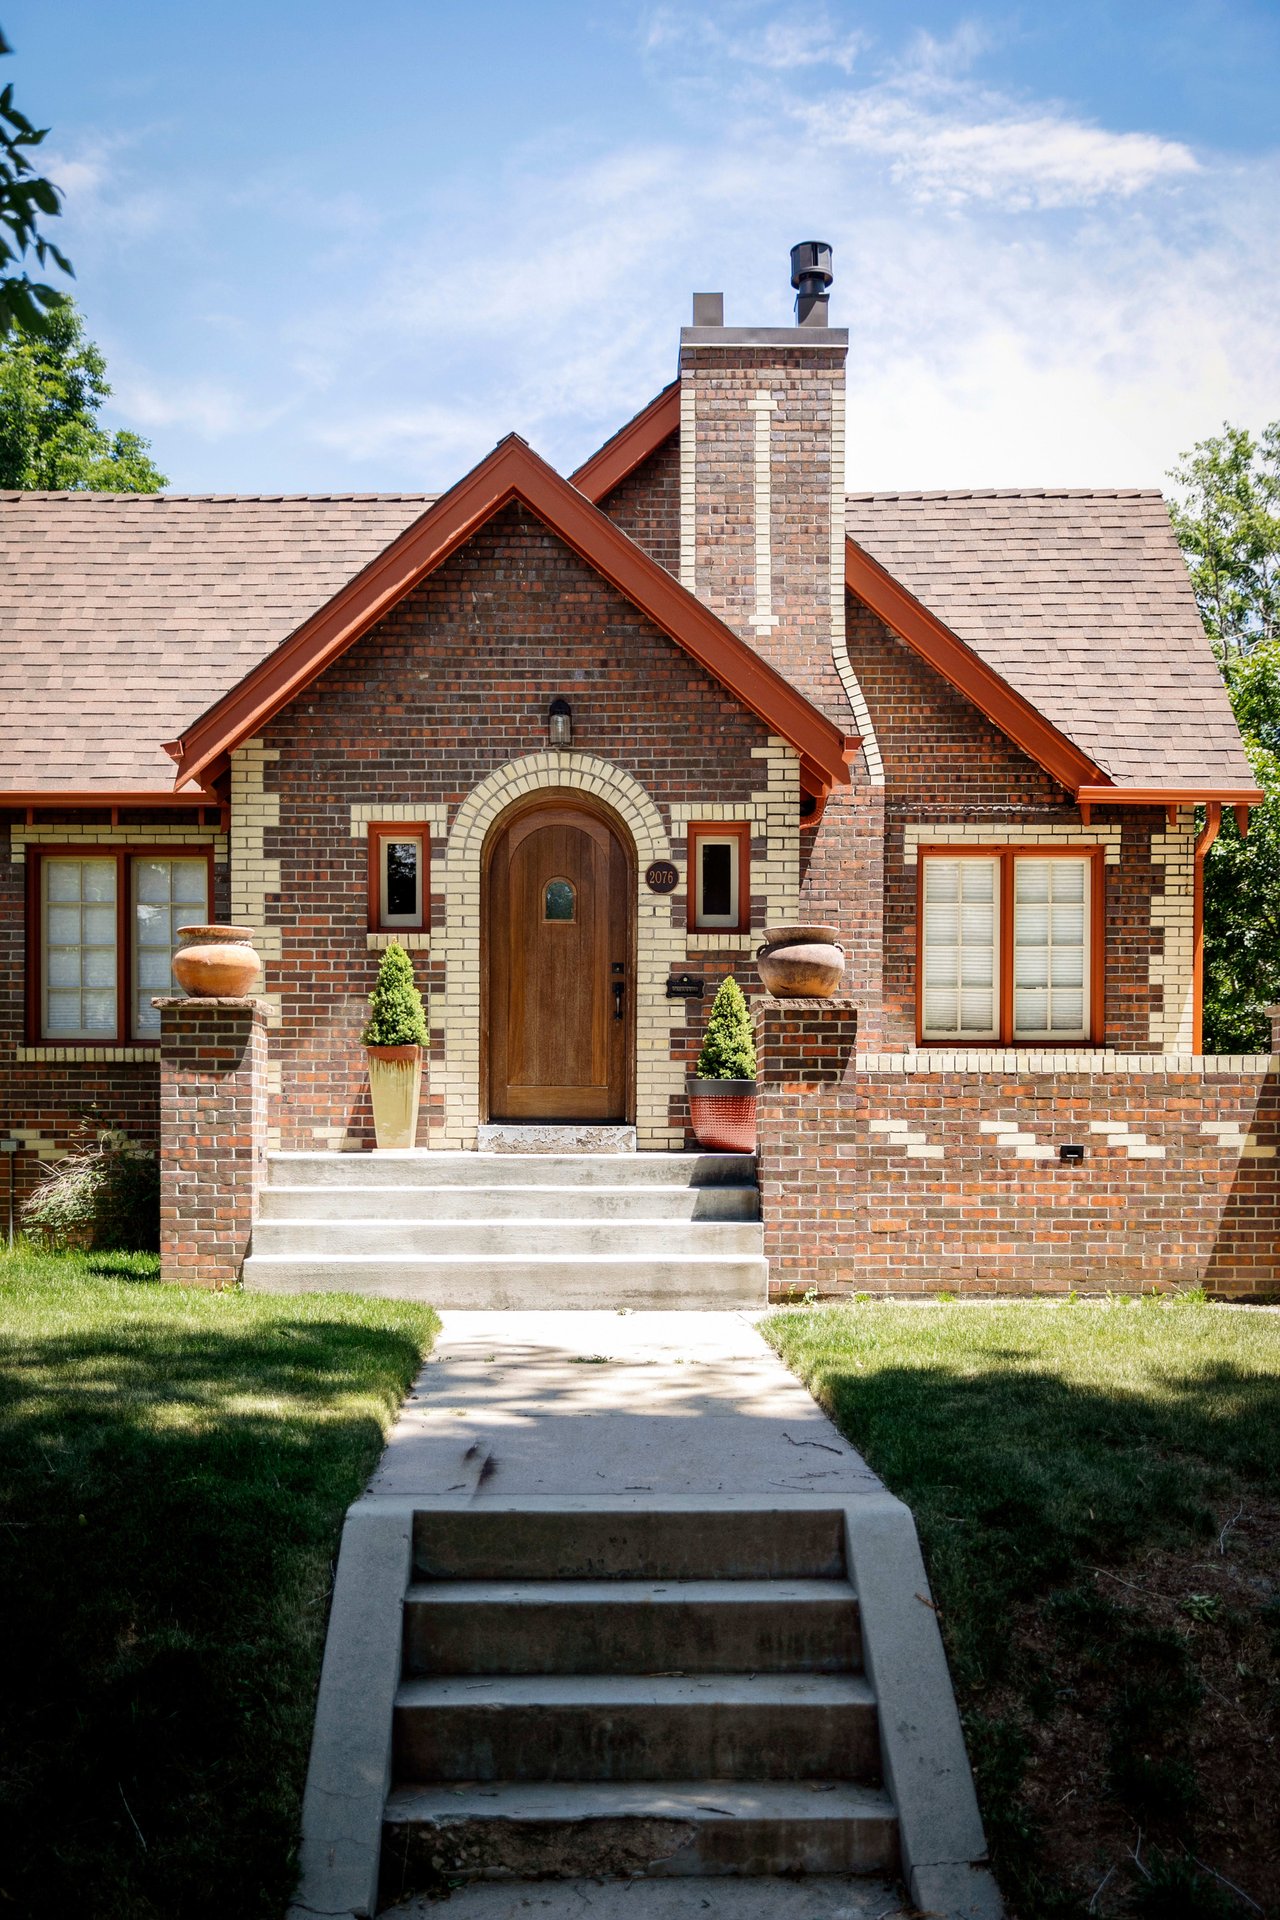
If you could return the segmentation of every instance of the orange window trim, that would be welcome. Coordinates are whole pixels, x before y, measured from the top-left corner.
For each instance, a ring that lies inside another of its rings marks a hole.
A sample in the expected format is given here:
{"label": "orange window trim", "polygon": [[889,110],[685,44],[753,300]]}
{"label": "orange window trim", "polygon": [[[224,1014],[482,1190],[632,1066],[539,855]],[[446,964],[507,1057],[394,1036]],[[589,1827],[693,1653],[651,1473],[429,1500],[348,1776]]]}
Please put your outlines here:
{"label": "orange window trim", "polygon": [[[750,822],[708,822],[688,824],[687,930],[712,937],[721,934],[743,933],[749,931],[751,919],[750,858],[752,827]],[[697,917],[697,866],[701,840],[708,839],[737,839],[739,848],[738,887],[738,917],[734,926],[700,926]]]}
{"label": "orange window trim", "polygon": [[[68,843],[27,847],[26,950],[26,1043],[34,1045],[66,1045],[71,1047],[148,1045],[152,1041],[136,1039],[132,1032],[133,976],[134,961],[131,916],[131,863],[136,859],[176,860],[205,858],[207,868],[206,891],[207,913],[214,913],[213,845],[132,845]],[[114,859],[117,871],[116,886],[117,1013],[115,1033],[92,1039],[48,1036],[43,1033],[41,984],[43,964],[42,878],[44,862],[50,858]]]}
{"label": "orange window trim", "polygon": [[[1017,844],[959,846],[943,844],[918,847],[917,859],[916,908],[916,1045],[950,1050],[1024,1046],[1035,1051],[1098,1047],[1105,1044],[1105,847]],[[1088,1031],[1084,1039],[1021,1041],[1014,1036],[1013,1005],[1014,978],[1013,907],[1014,863],[1019,858],[1055,858],[1083,859],[1089,862],[1090,949]],[[925,1039],[924,1025],[924,865],[928,857],[951,859],[982,858],[999,861],[999,935],[998,976],[1000,1009],[999,1032],[993,1039],[958,1036]]]}
{"label": "orange window trim", "polygon": [[[424,822],[373,822],[368,825],[368,928],[369,932],[408,933],[427,930],[430,925],[430,831]],[[382,893],[382,845],[385,840],[420,839],[422,846],[420,882],[421,917],[416,927],[387,924],[384,919]]]}

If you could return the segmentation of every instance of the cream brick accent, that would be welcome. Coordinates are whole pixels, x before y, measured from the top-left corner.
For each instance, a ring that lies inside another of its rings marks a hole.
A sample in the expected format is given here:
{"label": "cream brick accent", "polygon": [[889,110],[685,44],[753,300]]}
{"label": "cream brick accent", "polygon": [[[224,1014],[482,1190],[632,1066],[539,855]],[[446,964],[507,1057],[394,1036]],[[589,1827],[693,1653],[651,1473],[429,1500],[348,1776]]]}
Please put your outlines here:
{"label": "cream brick accent", "polygon": [[681,377],[679,458],[680,462],[680,582],[691,592],[696,592],[696,396],[694,380],[688,374]]}
{"label": "cream brick accent", "polygon": [[655,802],[629,772],[578,750],[545,750],[505,764],[474,788],[458,809],[445,853],[446,925],[436,945],[445,962],[446,985],[432,1009],[442,1009],[445,1061],[432,1072],[433,1088],[443,1094],[446,1120],[431,1131],[431,1147],[473,1148],[479,1122],[481,986],[480,945],[483,846],[491,827],[512,803],[528,794],[566,789],[591,794],[612,808],[635,847],[638,872],[636,904],[636,1129],[640,1148],[679,1147],[683,1136],[668,1124],[668,1100],[683,1089],[683,1066],[671,1058],[671,1028],[688,1018],[684,1003],[666,999],[665,987],[670,971],[684,969],[687,931],[676,919],[672,896],[655,895],[643,886],[643,871],[652,860],[674,858],[670,842]]}
{"label": "cream brick accent", "polygon": [[366,839],[369,822],[404,822],[427,825],[433,837],[433,851],[435,835],[445,836],[448,826],[448,806],[440,803],[391,803],[374,801],[352,804],[350,810],[351,836]]}
{"label": "cream brick accent", "polygon": [[154,1062],[160,1059],[160,1050],[154,1047],[122,1045],[112,1046],[85,1046],[58,1044],[54,1045],[19,1045],[15,1051],[15,1060],[19,1063],[53,1062],[88,1063],[108,1062],[119,1063]]}
{"label": "cream brick accent", "polygon": [[831,399],[832,467],[830,608],[832,653],[836,669],[853,714],[855,727],[860,736],[870,784],[875,787],[885,786],[885,771],[871,716],[848,652],[846,622],[846,511],[845,492],[846,438],[846,396],[843,378],[833,383]]}
{"label": "cream brick accent", "polygon": [[772,609],[772,527],[771,416],[778,402],[767,390],[761,389],[746,404],[747,411],[753,415],[753,470],[755,611],[749,623],[756,633],[770,632],[779,622]]}
{"label": "cream brick accent", "polygon": [[[283,1088],[283,1064],[279,1057],[272,1057],[269,1052],[265,1067],[265,1082],[268,1105],[268,1115],[279,1112],[279,1103]],[[283,1134],[280,1124],[269,1124],[266,1133],[266,1143],[268,1152],[279,1152],[282,1147]]]}
{"label": "cream brick accent", "polygon": [[1166,1157],[1166,1148],[1149,1142],[1145,1134],[1132,1131],[1129,1122],[1094,1122],[1089,1124],[1089,1132],[1102,1137],[1102,1144],[1123,1149],[1130,1158],[1161,1159]]}
{"label": "cream brick accent", "polygon": [[1196,832],[1194,808],[1178,808],[1174,828],[1151,835],[1151,860],[1157,869],[1163,869],[1163,889],[1151,898],[1152,926],[1163,929],[1163,950],[1149,956],[1149,979],[1162,989],[1162,1006],[1150,1013],[1149,1040],[1162,1051],[1189,1050],[1193,1043],[1194,1025],[1194,847]]}
{"label": "cream brick accent", "polygon": [[279,825],[279,795],[265,791],[264,767],[280,758],[277,750],[266,748],[260,739],[253,739],[231,754],[231,899],[233,923],[253,927],[257,948],[265,963],[282,957],[281,928],[267,924],[266,895],[281,891],[280,861],[264,856],[265,830]]}
{"label": "cream brick accent", "polygon": [[228,835],[220,829],[187,825],[168,825],[108,827],[42,823],[37,825],[16,824],[11,828],[10,855],[12,864],[25,864],[25,846],[53,845],[124,846],[152,845],[175,849],[212,847],[215,865],[225,865],[229,857]]}
{"label": "cream brick accent", "polygon": [[1022,1073],[1102,1076],[1140,1074],[1153,1076],[1254,1074],[1260,1077],[1280,1069],[1280,1055],[1207,1056],[1189,1054],[1122,1054],[1112,1051],[1081,1049],[1072,1053],[1029,1050],[984,1051],[976,1048],[963,1050],[920,1050],[859,1054],[856,1065],[858,1073]]}
{"label": "cream brick accent", "polygon": [[926,1132],[911,1129],[908,1123],[891,1119],[874,1119],[868,1122],[868,1130],[873,1134],[882,1135],[887,1146],[902,1149],[908,1158],[935,1160],[945,1157],[944,1145],[929,1142]]}
{"label": "cream brick accent", "polygon": [[44,1134],[39,1129],[21,1128],[10,1128],[10,1136],[20,1141],[25,1149],[35,1152],[39,1160],[48,1162],[59,1158],[63,1151],[55,1137]]}
{"label": "cream brick accent", "polygon": [[[766,787],[744,802],[686,802],[671,808],[672,832],[686,835],[691,822],[751,822],[754,839],[764,839],[765,854],[753,856],[751,887],[753,897],[764,898],[766,926],[784,924],[795,917],[799,895],[800,830],[799,825],[800,773],[798,756],[788,743],[772,735],[764,746],[752,748],[752,757],[766,761]],[[758,940],[754,934],[719,933],[710,928],[687,933],[688,951],[753,952]],[[678,898],[684,898],[683,886],[687,886],[687,860],[677,860],[683,882]]]}
{"label": "cream brick accent", "polygon": [[1276,1157],[1276,1146],[1260,1144],[1250,1129],[1242,1128],[1238,1122],[1203,1122],[1200,1129],[1201,1133],[1225,1151],[1234,1151],[1242,1157],[1268,1159]]}
{"label": "cream brick accent", "polygon": [[1122,828],[1117,823],[1088,826],[1053,821],[1042,824],[950,822],[912,822],[904,826],[904,863],[910,867],[917,865],[920,846],[973,845],[1077,845],[1083,848],[1104,846],[1104,864],[1114,867],[1120,863]]}
{"label": "cream brick accent", "polygon": [[393,943],[399,944],[406,952],[430,952],[431,938],[429,930],[401,930],[378,932],[366,931],[366,946],[369,951],[385,951]]}

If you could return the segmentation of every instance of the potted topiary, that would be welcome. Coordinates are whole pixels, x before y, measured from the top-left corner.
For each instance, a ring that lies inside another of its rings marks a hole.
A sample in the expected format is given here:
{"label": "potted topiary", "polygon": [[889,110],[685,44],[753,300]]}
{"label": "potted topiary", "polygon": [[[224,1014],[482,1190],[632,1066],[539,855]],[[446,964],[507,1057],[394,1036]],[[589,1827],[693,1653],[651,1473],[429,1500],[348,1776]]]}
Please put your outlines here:
{"label": "potted topiary", "polygon": [[694,1075],[687,1080],[693,1129],[700,1145],[712,1151],[753,1153],[756,1148],[756,1061],[751,1022],[745,999],[732,975],[722,982],[712,1007]]}
{"label": "potted topiary", "polygon": [[422,999],[414,981],[412,964],[407,952],[394,941],[384,951],[370,1002],[371,1014],[361,1039],[368,1052],[368,1067],[377,1147],[384,1150],[413,1148],[416,1139],[423,1052],[429,1039]]}

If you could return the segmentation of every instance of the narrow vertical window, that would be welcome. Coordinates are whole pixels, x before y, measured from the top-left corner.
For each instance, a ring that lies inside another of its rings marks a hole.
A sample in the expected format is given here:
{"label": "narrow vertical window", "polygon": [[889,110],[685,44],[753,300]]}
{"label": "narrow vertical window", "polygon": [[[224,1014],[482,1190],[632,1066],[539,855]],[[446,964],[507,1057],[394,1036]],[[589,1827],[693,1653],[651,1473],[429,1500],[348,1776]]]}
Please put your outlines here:
{"label": "narrow vertical window", "polygon": [[426,902],[429,897],[428,884],[429,839],[424,826],[374,824],[369,827],[369,925],[371,931],[418,930],[426,926]]}
{"label": "narrow vertical window", "polygon": [[689,828],[689,924],[692,929],[746,931],[749,926],[749,825],[735,823],[725,826],[697,825]]}
{"label": "narrow vertical window", "polygon": [[41,864],[42,969],[41,1020],[43,1034],[52,1039],[114,1040],[118,1017],[117,894],[118,870],[115,856],[106,858],[46,857]]}
{"label": "narrow vertical window", "polygon": [[1088,1032],[1087,996],[1089,923],[1088,861],[1066,858],[1037,859],[1025,857],[1014,859],[1013,993],[1015,1038],[1082,1039]]}
{"label": "narrow vertical window", "polygon": [[179,926],[208,923],[208,862],[204,859],[159,859],[147,857],[131,861],[133,905],[132,1024],[134,1038],[153,1039],[160,1033],[160,1015],[152,1004],[154,997],[177,993],[171,967]]}
{"label": "narrow vertical window", "polygon": [[999,922],[999,862],[995,859],[949,859],[929,857],[924,864],[922,948],[923,974],[923,1007],[922,1030],[923,1037],[979,1039],[996,1037],[999,1027],[997,958]]}

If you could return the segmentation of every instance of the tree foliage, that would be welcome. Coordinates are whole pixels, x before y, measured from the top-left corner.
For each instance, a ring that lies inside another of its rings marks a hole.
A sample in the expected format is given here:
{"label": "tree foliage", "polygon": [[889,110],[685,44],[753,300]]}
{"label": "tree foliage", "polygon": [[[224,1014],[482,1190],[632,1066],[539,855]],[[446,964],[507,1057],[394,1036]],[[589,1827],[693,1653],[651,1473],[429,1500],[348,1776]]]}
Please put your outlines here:
{"label": "tree foliage", "polygon": [[[40,218],[55,218],[61,214],[61,192],[34,169],[28,154],[45,140],[48,129],[37,129],[14,104],[11,84],[0,91],[0,340],[15,327],[34,335],[42,332],[67,297],[45,282],[32,280],[22,263],[30,255],[42,269],[50,260],[65,274],[74,276],[69,260],[40,228]],[[12,52],[0,31],[0,56]]]}
{"label": "tree foliage", "polygon": [[383,954],[374,988],[369,1001],[371,1013],[361,1040],[365,1046],[427,1046],[428,1032],[422,998],[415,984],[411,958],[398,943],[392,941]]}
{"label": "tree foliage", "polygon": [[99,410],[111,392],[101,349],[85,337],[83,320],[69,300],[46,315],[42,332],[35,335],[16,328],[0,341],[0,488],[108,491],[154,494],[168,483],[149,456],[149,441],[130,431],[110,432],[98,422]]}
{"label": "tree foliage", "polygon": [[1280,420],[1256,437],[1227,423],[1222,433],[1198,443],[1171,475],[1183,492],[1172,508],[1174,527],[1188,562],[1201,614],[1225,681],[1256,782],[1267,797],[1252,812],[1247,836],[1242,837],[1230,810],[1205,861],[1205,953],[1204,1026],[1206,1050],[1229,1052],[1267,1051],[1271,1042],[1267,1008],[1280,1000]]}
{"label": "tree foliage", "polygon": [[697,1064],[697,1076],[706,1079],[754,1079],[757,1065],[750,1016],[743,993],[731,975],[721,983],[713,1003]]}

